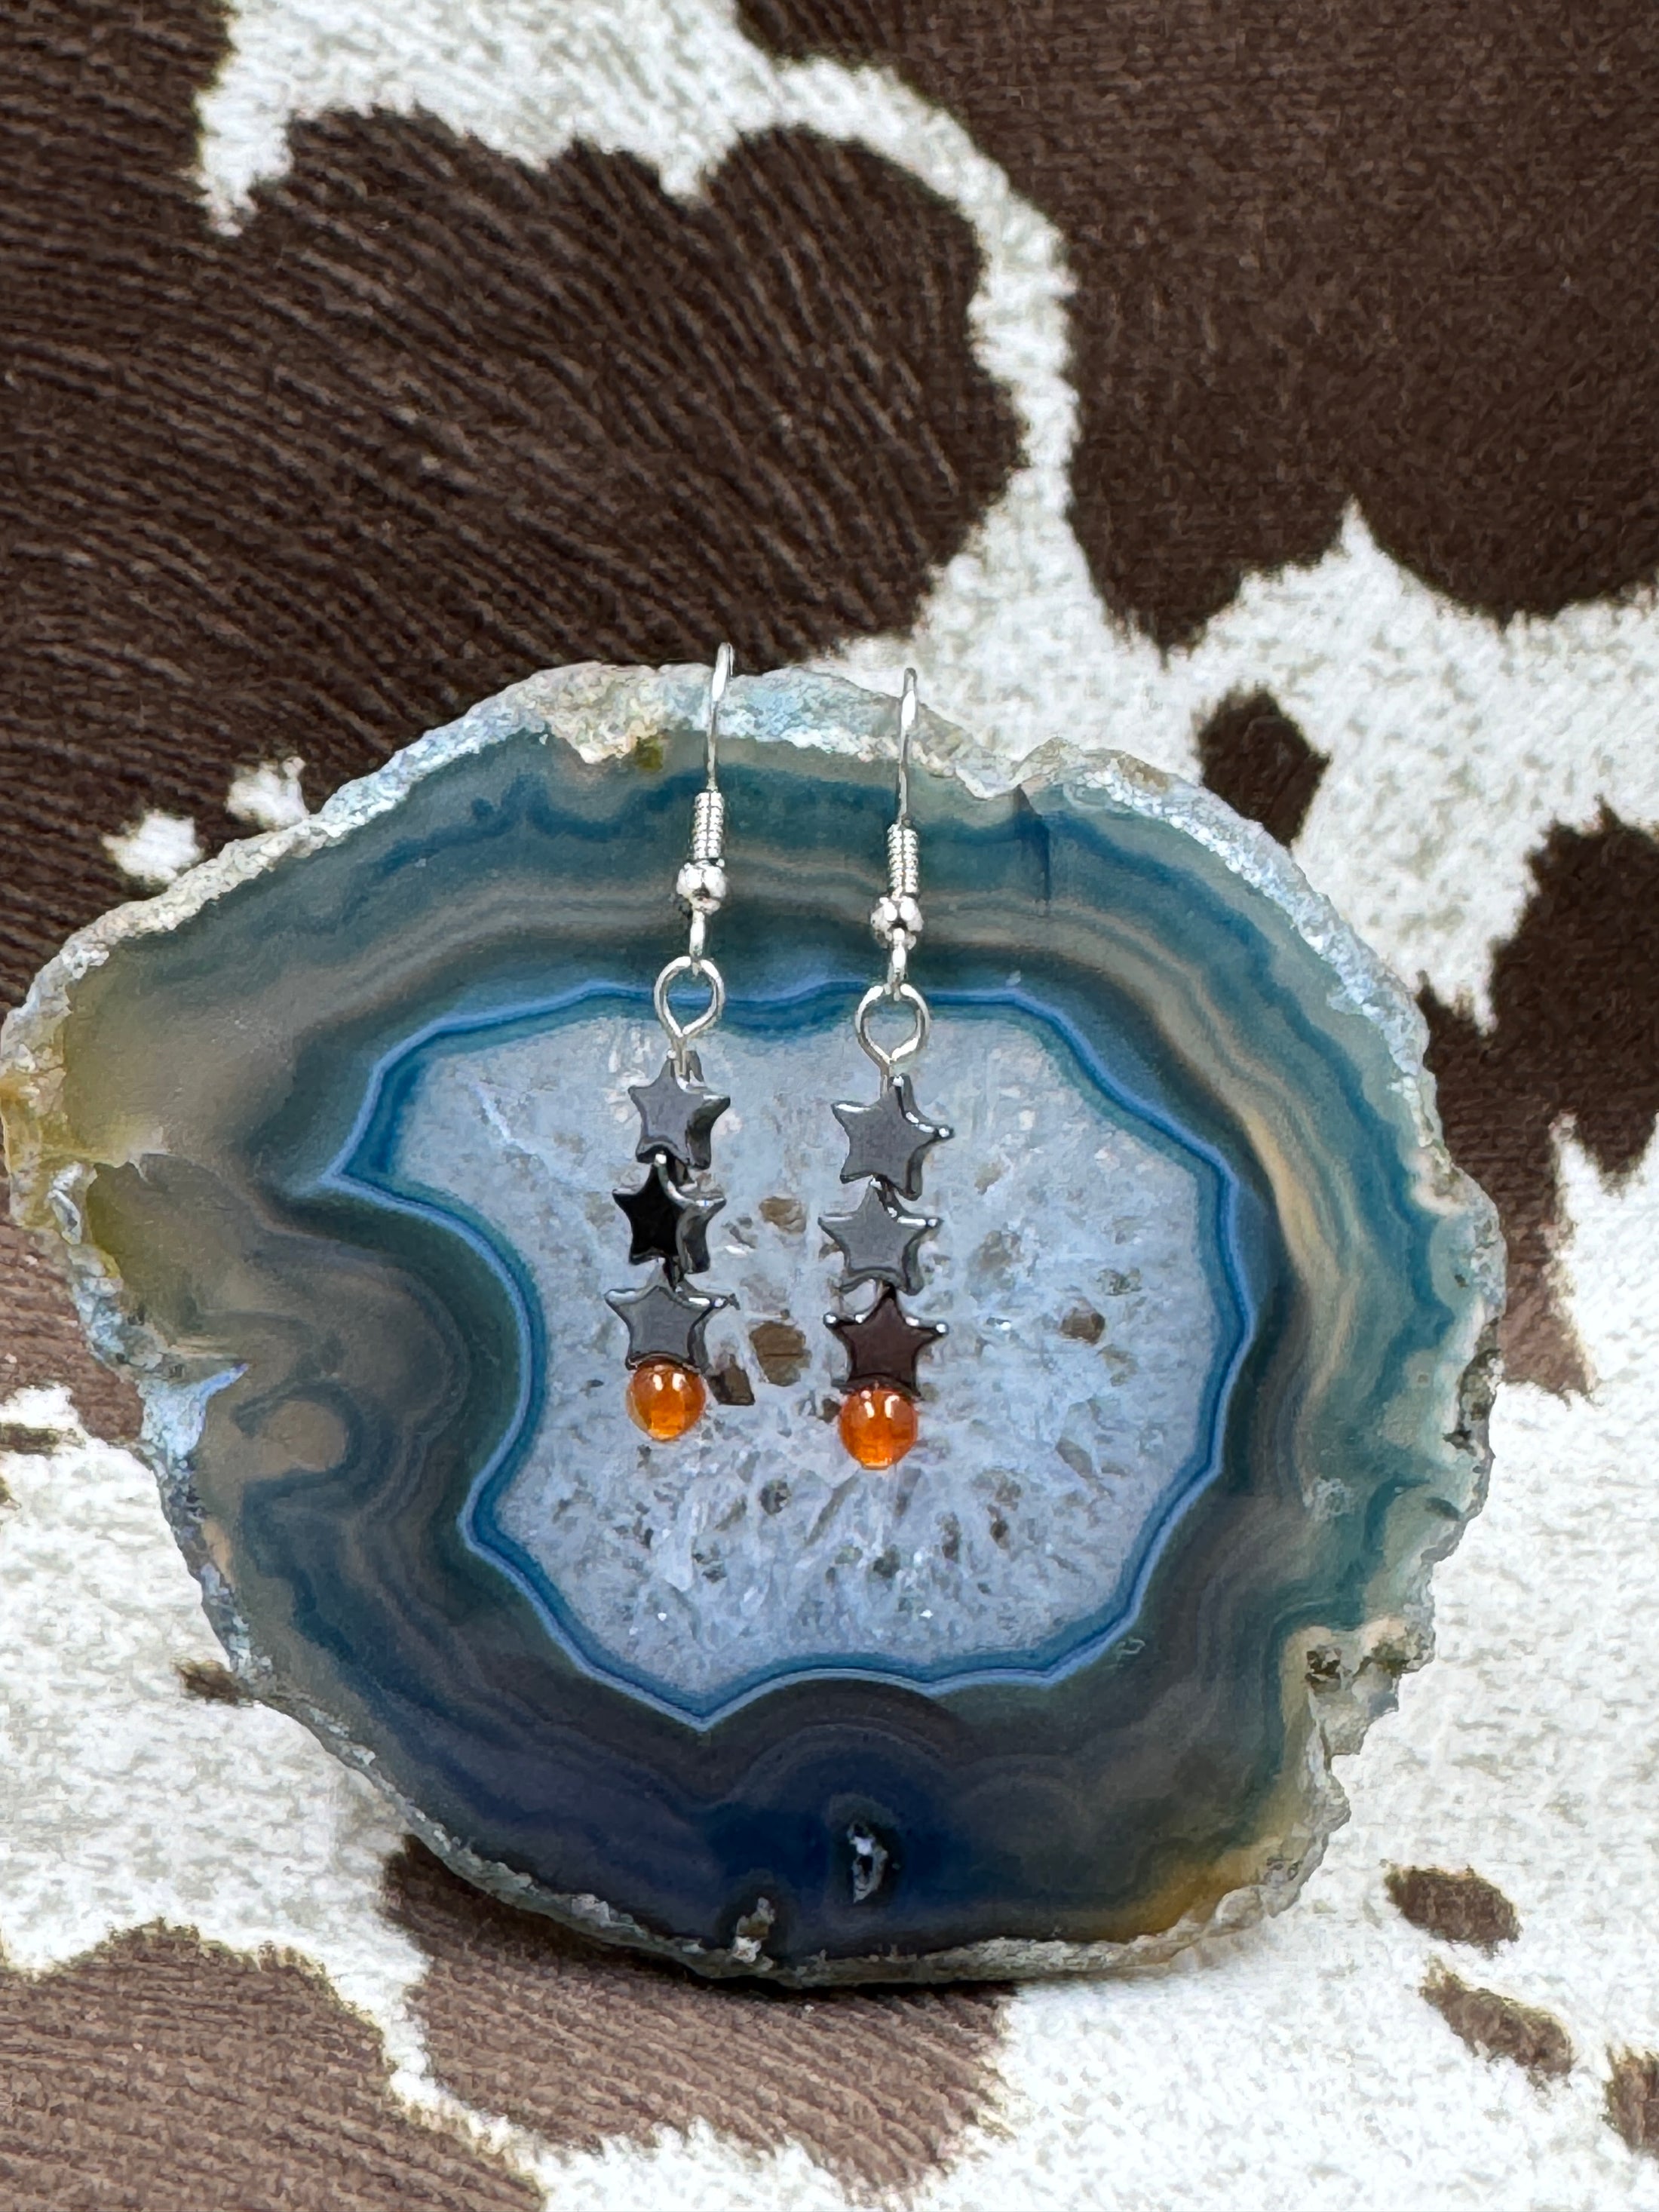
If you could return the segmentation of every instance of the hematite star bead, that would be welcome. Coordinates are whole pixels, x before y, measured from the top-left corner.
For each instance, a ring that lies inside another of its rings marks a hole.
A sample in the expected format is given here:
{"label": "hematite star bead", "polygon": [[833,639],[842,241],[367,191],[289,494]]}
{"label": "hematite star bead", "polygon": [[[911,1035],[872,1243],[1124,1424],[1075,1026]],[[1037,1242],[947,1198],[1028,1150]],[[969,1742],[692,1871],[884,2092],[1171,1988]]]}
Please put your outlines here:
{"label": "hematite star bead", "polygon": [[848,1157],[840,1174],[843,1183],[870,1176],[884,1182],[912,1200],[921,1194],[923,1159],[929,1148],[952,1135],[950,1127],[932,1122],[915,1108],[908,1077],[900,1074],[885,1082],[875,1103],[838,1103],[831,1109],[848,1139]]}
{"label": "hematite star bead", "polygon": [[703,1334],[709,1320],[717,1310],[733,1303],[727,1295],[700,1291],[671,1284],[660,1268],[655,1278],[642,1290],[607,1292],[606,1302],[627,1326],[629,1338],[629,1366],[657,1358],[707,1372]]}
{"label": "hematite star bead", "polygon": [[686,1054],[687,1079],[684,1080],[677,1073],[672,1056],[665,1059],[661,1070],[651,1084],[629,1086],[629,1094],[641,1115],[641,1133],[635,1156],[643,1162],[663,1152],[690,1170],[706,1170],[711,1164],[711,1134],[714,1124],[730,1104],[730,1097],[715,1093],[702,1083],[700,1064],[695,1053]]}
{"label": "hematite star bead", "polygon": [[820,1226],[842,1250],[847,1265],[839,1287],[845,1291],[865,1282],[884,1282],[914,1294],[922,1288],[918,1247],[922,1237],[939,1227],[937,1218],[908,1213],[897,1201],[885,1195],[881,1183],[871,1182],[857,1207],[846,1213],[820,1218]]}
{"label": "hematite star bead", "polygon": [[849,1366],[842,1387],[850,1393],[871,1383],[885,1382],[913,1396],[917,1388],[916,1370],[920,1356],[948,1333],[945,1325],[917,1322],[904,1312],[891,1286],[884,1286],[869,1312],[857,1316],[826,1314],[825,1324],[837,1337],[848,1354]]}
{"label": "hematite star bead", "polygon": [[617,1190],[612,1197],[630,1223],[630,1265],[657,1259],[665,1263],[671,1274],[702,1273],[709,1265],[707,1242],[708,1224],[726,1202],[719,1193],[700,1194],[683,1188],[672,1179],[665,1154],[658,1154],[645,1182],[635,1190]]}

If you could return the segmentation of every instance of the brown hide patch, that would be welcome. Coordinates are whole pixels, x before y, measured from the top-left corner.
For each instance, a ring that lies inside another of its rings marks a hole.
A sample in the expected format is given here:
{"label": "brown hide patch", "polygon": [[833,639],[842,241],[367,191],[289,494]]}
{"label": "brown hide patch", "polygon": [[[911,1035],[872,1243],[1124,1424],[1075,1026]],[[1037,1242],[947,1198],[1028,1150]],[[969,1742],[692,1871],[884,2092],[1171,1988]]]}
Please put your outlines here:
{"label": "brown hide patch", "polygon": [[1520,2067],[1538,2084],[1565,2075],[1571,2069],[1574,2056],[1571,2040],[1560,2023],[1547,2011],[1522,2005],[1496,1992],[1470,1986],[1442,1967],[1434,1968],[1420,1992],[1468,2046],[1487,2058],[1501,2057]]}
{"label": "brown hide patch", "polygon": [[386,2093],[385,2058],[373,2029],[339,2003],[319,1973],[289,1959],[235,1955],[178,1930],[152,1928],[119,1936],[86,1959],[36,1978],[0,1970],[0,2201],[22,2212],[540,2212],[542,2196],[453,2138],[412,2120]]}
{"label": "brown hide patch", "polygon": [[902,630],[1018,459],[1011,404],[973,359],[966,320],[981,259],[965,220],[906,173],[865,149],[784,130],[740,142],[692,203],[671,199],[645,164],[585,146],[533,169],[422,117],[332,112],[293,128],[290,165],[234,237],[214,232],[186,174],[196,156],[193,101],[223,55],[223,18],[210,0],[111,9],[100,0],[22,0],[0,12],[0,750],[9,801],[0,834],[0,997],[14,995],[64,932],[125,893],[100,840],[151,807],[192,817],[210,848],[238,829],[222,810],[230,774],[248,761],[301,755],[313,795],[372,767],[419,732],[541,665],[589,657],[624,663],[704,659],[726,637],[750,669],[818,653],[855,635]]}
{"label": "brown hide patch", "polygon": [[[131,1441],[138,1432],[142,1407],[132,1384],[97,1361],[86,1345],[64,1279],[33,1239],[6,1218],[4,1184],[0,1181],[0,1400],[21,1388],[61,1384],[68,1388],[86,1430],[112,1441]],[[56,1437],[33,1449],[50,1449]]]}
{"label": "brown hide patch", "polygon": [[1380,0],[1360,15],[1310,0],[1053,0],[1040,8],[985,0],[739,0],[739,21],[774,52],[884,65],[953,115],[1062,233],[1077,284],[1070,314],[1080,431],[1073,473],[1073,518],[1101,593],[1166,644],[1188,636],[1235,594],[1243,572],[1313,560],[1331,544],[1352,497],[1385,548],[1441,590],[1500,617],[1620,591],[1659,568],[1659,495],[1650,428],[1659,405],[1659,264],[1650,244],[1659,199],[1659,16],[1644,0],[1595,0],[1567,12],[1545,0]]}
{"label": "brown hide patch", "polygon": [[1606,1176],[1626,1175],[1642,1158],[1659,1115],[1659,842],[1604,810],[1592,831],[1554,826],[1531,864],[1535,885],[1514,934],[1498,950],[1492,969],[1492,1026],[1484,1030],[1467,1009],[1448,1006],[1426,986],[1421,994],[1443,1121],[1453,1155],[1486,1189],[1498,1206],[1510,1254],[1510,1291],[1501,1339],[1509,1374],[1561,1393],[1586,1387],[1583,1355],[1557,1297],[1553,1261],[1562,1228],[1553,1137],[1567,1123]]}
{"label": "brown hide patch", "polygon": [[1471,1870],[1454,1872],[1431,1868],[1391,1868],[1385,1877],[1385,1887],[1391,1902],[1409,1923],[1441,1940],[1474,1946],[1491,1954],[1501,1944],[1516,1940],[1522,1929],[1517,1912],[1501,1890]]}
{"label": "brown hide patch", "polygon": [[1203,782],[1239,813],[1260,823],[1281,844],[1291,845],[1300,832],[1329,760],[1311,746],[1297,725],[1265,690],[1226,699],[1198,731],[1196,743]]}
{"label": "brown hide patch", "polygon": [[1632,2150],[1659,2157],[1659,2056],[1627,2050],[1613,2056],[1606,2096],[1606,2113],[1607,2120]]}
{"label": "brown hide patch", "polygon": [[659,2128],[687,2129],[698,2120],[761,2153],[795,2142],[851,2190],[909,2191],[946,2165],[966,2130],[984,2118],[995,2084],[1002,1995],[988,1988],[791,1994],[753,1984],[708,1985],[677,1969],[587,1943],[539,1916],[516,1911],[472,1889],[411,1841],[388,1869],[387,1909],[431,1961],[414,1997],[437,2076],[476,2110],[504,2114],[560,2146],[595,2148],[608,2136],[647,2140]]}

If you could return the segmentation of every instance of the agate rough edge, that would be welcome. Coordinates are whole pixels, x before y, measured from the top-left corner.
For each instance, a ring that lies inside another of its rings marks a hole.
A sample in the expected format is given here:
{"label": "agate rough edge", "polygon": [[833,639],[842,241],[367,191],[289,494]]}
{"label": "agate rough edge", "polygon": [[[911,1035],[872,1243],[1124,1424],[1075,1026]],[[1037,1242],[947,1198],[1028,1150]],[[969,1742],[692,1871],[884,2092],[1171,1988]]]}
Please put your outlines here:
{"label": "agate rough edge", "polygon": [[298,824],[243,842],[72,939],[5,1025],[0,1085],[15,1213],[60,1253],[94,1348],[136,1379],[165,1507],[238,1677],[370,1776],[446,1861],[501,1896],[701,1970],[798,1983],[1031,1974],[1146,1962],[1291,1902],[1346,1809],[1332,1771],[1431,1649],[1430,1573],[1480,1502],[1503,1253],[1491,1206],[1445,1153],[1413,1003],[1269,837],[1202,789],[1061,740],[1011,770],[933,715],[917,730],[929,927],[917,960],[939,1017],[919,1092],[958,1133],[929,1176],[936,1238],[926,1309],[952,1325],[927,1376],[922,1443],[896,1476],[869,1476],[838,1455],[822,1213],[841,1203],[830,1101],[870,1089],[846,1018],[876,957],[866,923],[891,805],[892,702],[828,676],[788,671],[734,684],[722,720],[732,897],[716,927],[732,1000],[708,1066],[730,1092],[714,1279],[739,1298],[710,1335],[730,1398],[686,1444],[653,1449],[622,1419],[622,1346],[603,1291],[630,1279],[612,1189],[632,1160],[627,1088],[657,1064],[648,983],[682,930],[669,896],[698,775],[705,672],[578,665],[529,679],[427,737]]}

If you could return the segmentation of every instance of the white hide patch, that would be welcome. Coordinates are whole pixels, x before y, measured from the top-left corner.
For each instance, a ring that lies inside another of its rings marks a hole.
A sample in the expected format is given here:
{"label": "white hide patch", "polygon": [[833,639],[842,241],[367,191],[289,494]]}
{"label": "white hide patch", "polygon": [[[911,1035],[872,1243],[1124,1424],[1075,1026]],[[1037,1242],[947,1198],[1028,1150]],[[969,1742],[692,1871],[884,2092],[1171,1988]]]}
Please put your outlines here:
{"label": "white hide patch", "polygon": [[201,860],[204,854],[193,821],[161,811],[149,811],[125,831],[104,836],[103,843],[118,867],[136,883],[149,890],[161,890]]}
{"label": "white hide patch", "polygon": [[299,756],[291,756],[280,762],[266,762],[240,770],[231,780],[226,797],[226,810],[235,818],[262,830],[287,828],[304,819],[308,812],[301,784],[304,763]]}

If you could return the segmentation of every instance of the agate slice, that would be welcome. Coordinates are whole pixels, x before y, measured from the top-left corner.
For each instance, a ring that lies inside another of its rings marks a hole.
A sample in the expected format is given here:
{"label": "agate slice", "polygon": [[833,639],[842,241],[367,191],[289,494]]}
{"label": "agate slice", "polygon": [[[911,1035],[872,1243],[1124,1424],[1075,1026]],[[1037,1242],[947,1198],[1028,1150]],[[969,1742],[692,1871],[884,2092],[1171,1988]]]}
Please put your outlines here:
{"label": "agate slice", "polygon": [[137,1381],[165,1504],[238,1675],[371,1776],[451,1864],[510,1899],[702,1969],[803,1982],[1036,1972],[1145,1960],[1290,1901],[1344,1810],[1330,1771],[1429,1649],[1428,1573],[1478,1505],[1501,1255],[1491,1208],[1444,1153],[1411,1002],[1267,836],[1210,795],[1125,760],[1055,744],[1011,775],[939,720],[921,717],[913,788],[926,859],[928,929],[917,960],[938,1018],[920,1089],[957,1133],[929,1161],[928,1316],[950,1324],[922,1368],[921,1442],[891,1474],[860,1469],[836,1438],[841,1355],[823,1322],[840,1257],[817,1225],[844,1202],[831,1102],[870,1090],[848,1015],[878,963],[867,927],[891,805],[892,701],[793,672],[734,684],[722,720],[732,897],[714,931],[731,1000],[704,1062],[733,1106],[720,1128],[726,1207],[708,1229],[726,1308],[708,1330],[718,1401],[689,1438],[656,1446],[627,1418],[616,1204],[637,1133],[629,1092],[661,1064],[648,988],[684,932],[671,896],[700,767],[704,672],[586,667],[533,678],[425,738],[303,823],[232,848],[153,900],[105,916],[48,966],[4,1032],[4,1109],[16,1212],[62,1249],[93,1344]]}

